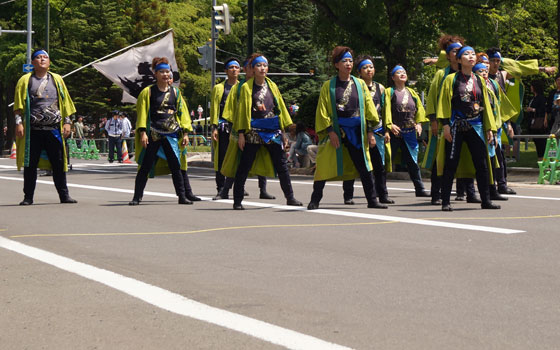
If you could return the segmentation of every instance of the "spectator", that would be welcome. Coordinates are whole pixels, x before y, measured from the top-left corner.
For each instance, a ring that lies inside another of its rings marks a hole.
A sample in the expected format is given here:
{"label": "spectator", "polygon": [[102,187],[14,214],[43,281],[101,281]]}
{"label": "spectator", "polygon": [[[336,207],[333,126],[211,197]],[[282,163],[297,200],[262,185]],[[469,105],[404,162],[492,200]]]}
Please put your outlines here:
{"label": "spectator", "polygon": [[[529,104],[525,109],[526,110],[529,123],[529,130],[530,134],[539,135],[547,134],[546,105],[546,99],[544,96],[544,85],[542,81],[535,81],[530,84],[531,91],[534,95]],[[532,140],[534,141],[536,148],[539,162],[543,157],[546,145],[546,139],[542,138],[536,138]]]}
{"label": "spectator", "polygon": [[84,134],[85,128],[83,122],[83,117],[79,116],[77,121],[74,122],[73,127],[74,134],[73,137],[79,140],[77,143],[78,147],[81,147],[81,140],[84,139]]}
{"label": "spectator", "polygon": [[204,131],[200,121],[199,121],[196,126],[196,130],[195,128],[196,134],[201,135],[203,134],[203,130]]}
{"label": "spectator", "polygon": [[289,108],[289,111],[292,118],[296,116],[299,109],[299,107],[295,101],[293,101]]}
{"label": "spectator", "polygon": [[122,147],[121,136],[123,132],[123,124],[119,117],[120,112],[115,110],[111,113],[113,114],[113,118],[106,122],[105,127],[108,136],[109,144],[109,152],[108,159],[109,163],[113,163],[114,159],[114,149],[116,146],[117,152],[117,159],[119,163],[122,163]]}
{"label": "spectator", "polygon": [[130,120],[128,118],[128,114],[125,112],[121,112],[120,117],[123,127],[123,131],[122,136],[125,138],[129,138],[131,135],[131,129],[132,129]]}
{"label": "spectator", "polygon": [[547,102],[547,110],[546,108],[547,116],[547,123],[552,125],[550,132],[558,137],[560,130],[560,72],[555,77],[556,89],[550,92]]}
{"label": "spectator", "polygon": [[104,134],[106,133],[105,130],[105,126],[107,122],[107,118],[105,117],[103,117],[99,123],[98,126],[98,130],[99,134],[96,136],[99,138],[101,138],[105,136]]}
{"label": "spectator", "polygon": [[198,119],[202,119],[204,109],[203,108],[201,105],[198,105],[197,111],[198,113]]}
{"label": "spectator", "polygon": [[[305,126],[301,123],[296,124],[296,141],[294,145],[290,149],[290,159],[295,166],[296,167],[309,167],[309,157],[307,153],[308,146],[313,144],[312,140],[305,130]],[[301,165],[299,162],[299,156],[302,160]]]}

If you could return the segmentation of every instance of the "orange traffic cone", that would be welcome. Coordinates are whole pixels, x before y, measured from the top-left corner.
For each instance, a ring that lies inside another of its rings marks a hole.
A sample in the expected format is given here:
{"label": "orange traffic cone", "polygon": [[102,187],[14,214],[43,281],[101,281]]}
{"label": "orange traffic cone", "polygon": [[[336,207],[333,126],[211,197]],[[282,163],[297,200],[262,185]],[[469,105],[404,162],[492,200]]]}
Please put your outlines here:
{"label": "orange traffic cone", "polygon": [[10,159],[17,159],[16,147],[16,143],[14,140],[11,150]]}
{"label": "orange traffic cone", "polygon": [[132,163],[129,158],[127,144],[125,140],[123,140],[122,151],[122,155],[123,163]]}

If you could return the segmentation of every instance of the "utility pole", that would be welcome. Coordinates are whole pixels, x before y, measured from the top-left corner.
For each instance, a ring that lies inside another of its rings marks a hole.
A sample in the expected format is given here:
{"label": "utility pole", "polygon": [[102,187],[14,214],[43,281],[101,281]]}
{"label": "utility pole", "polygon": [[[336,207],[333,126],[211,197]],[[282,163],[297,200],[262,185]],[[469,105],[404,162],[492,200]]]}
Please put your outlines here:
{"label": "utility pole", "polygon": [[31,64],[31,58],[32,36],[32,0],[27,0],[27,49],[26,62],[27,64]]}
{"label": "utility pole", "polygon": [[248,0],[248,13],[247,28],[248,38],[247,47],[248,53],[247,51],[247,56],[251,55],[254,51],[254,43],[253,39],[254,35],[254,0]]}
{"label": "utility pole", "polygon": [[48,0],[46,0],[46,22],[45,45],[45,49],[48,53],[49,51],[49,41],[50,21],[50,1]]}
{"label": "utility pole", "polygon": [[[216,21],[214,17],[215,17],[213,12],[212,14],[211,37],[211,45],[212,49],[211,56],[211,92],[215,84],[216,76],[216,63],[215,65],[216,57],[216,42],[218,39],[218,33],[216,29]],[[214,13],[214,6],[216,6],[216,0],[212,0],[212,10]]]}

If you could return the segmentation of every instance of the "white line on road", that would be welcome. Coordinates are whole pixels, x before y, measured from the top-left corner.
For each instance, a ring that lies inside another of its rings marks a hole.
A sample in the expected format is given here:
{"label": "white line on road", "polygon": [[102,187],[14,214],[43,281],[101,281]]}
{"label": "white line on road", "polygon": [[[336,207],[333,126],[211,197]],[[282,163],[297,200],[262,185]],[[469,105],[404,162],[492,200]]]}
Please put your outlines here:
{"label": "white line on road", "polygon": [[342,350],[350,348],[329,342],[307,335],[235,313],[209,306],[156,286],[100,268],[73,260],[53,253],[4,238],[0,236],[0,247],[23,255],[105,285],[160,308],[174,313],[220,326],[252,336],[259,339],[291,349],[309,349]]}
{"label": "white line on road", "polygon": [[[309,212],[317,214],[324,214],[349,217],[362,218],[385,221],[392,221],[404,223],[467,230],[497,233],[502,234],[509,234],[522,233],[526,231],[484,226],[463,224],[439,221],[392,216],[343,211],[339,210],[318,209]],[[307,211],[305,207],[298,207],[247,201],[243,201],[244,205],[279,209],[297,211]],[[109,187],[75,184],[68,183],[68,187],[81,188],[86,189],[124,193],[133,193],[133,189],[124,189]],[[176,194],[146,191],[143,195],[149,195],[174,198]],[[232,203],[232,200],[222,200],[214,201],[209,197],[199,197],[203,200],[218,203]],[[10,177],[0,176],[2,180],[23,181],[23,179]],[[53,181],[38,180],[37,183],[53,185]]]}

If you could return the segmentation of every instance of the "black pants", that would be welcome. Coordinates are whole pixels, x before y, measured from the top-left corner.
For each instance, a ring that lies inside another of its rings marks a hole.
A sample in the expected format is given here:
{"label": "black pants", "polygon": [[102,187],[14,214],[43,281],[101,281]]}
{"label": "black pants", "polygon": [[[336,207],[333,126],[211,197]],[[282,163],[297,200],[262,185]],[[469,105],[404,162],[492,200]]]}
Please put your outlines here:
{"label": "black pants", "polygon": [[[377,196],[381,199],[382,198],[388,198],[388,193],[386,185],[386,172],[382,157],[380,151],[376,146],[369,149],[371,161],[372,162],[375,188]],[[354,184],[355,180],[354,179],[343,181],[343,196],[345,201],[353,198],[354,192]]]}
{"label": "black pants", "polygon": [[189,178],[186,170],[180,170],[182,176],[184,188],[184,194],[187,195],[193,195],[192,187],[191,187]]}
{"label": "black pants", "polygon": [[136,176],[135,185],[134,199],[138,200],[142,198],[144,190],[148,180],[148,176],[154,165],[156,158],[160,145],[163,149],[171,172],[176,194],[180,196],[185,194],[184,180],[183,175],[181,172],[179,160],[175,154],[169,142],[165,136],[155,142],[149,135],[149,142],[145,150],[142,164]]}
{"label": "black pants", "polygon": [[398,136],[392,135],[390,141],[392,155],[394,158],[400,148],[402,156],[406,163],[409,175],[414,185],[416,193],[420,193],[424,191],[424,185],[421,178],[420,168],[413,158],[404,139]]}
{"label": "black pants", "polygon": [[122,145],[121,138],[120,136],[116,137],[108,136],[109,150],[108,160],[113,162],[114,158],[114,149],[116,146],[117,152],[117,159],[118,161],[122,161]]}
{"label": "black pants", "polygon": [[[262,147],[266,147],[266,148],[270,154],[273,164],[278,176],[282,190],[286,199],[293,199],[294,197],[289,172],[287,165],[286,154],[282,146],[274,142],[267,144],[258,144],[246,143],[241,155],[240,163],[237,170],[234,182],[234,203],[239,205],[242,201],[244,196],[244,188],[247,177],[254,161],[258,150]],[[261,180],[259,176],[259,186]]]}
{"label": "black pants", "polygon": [[[366,165],[362,149],[359,149],[354,146],[345,139],[341,139],[347,148],[353,163],[359,173],[366,199],[369,205],[376,201],[377,192],[376,194],[375,184],[372,172],[368,171]],[[325,180],[320,180],[318,181],[314,181],[313,188],[313,192],[311,196],[311,202],[318,204],[322,198],[324,189],[326,182]]]}
{"label": "black pants", "polygon": [[494,174],[494,179],[496,183],[499,190],[505,190],[507,187],[507,164],[506,159],[504,155],[503,148],[496,146],[496,155],[500,168],[497,168]]}
{"label": "black pants", "polygon": [[441,199],[441,195],[442,177],[437,175],[437,160],[434,160],[433,165],[431,171],[431,195],[432,201],[440,200]]}
{"label": "black pants", "polygon": [[213,160],[218,162],[218,167],[216,173],[216,178],[215,178],[217,190],[218,192],[222,189],[224,185],[225,177],[221,172],[222,165],[224,160],[227,149],[229,144],[230,132],[226,131],[227,130],[218,129],[218,160]]}
{"label": "black pants", "polygon": [[474,186],[474,179],[470,178],[457,178],[456,181],[456,195],[459,197],[464,197],[466,192],[467,199],[472,199],[476,197],[476,192]]}
{"label": "black pants", "polygon": [[25,199],[33,199],[36,186],[37,174],[37,168],[43,148],[46,152],[49,160],[52,166],[53,176],[53,180],[60,199],[64,199],[69,197],[66,179],[66,174],[64,171],[64,154],[61,141],[56,138],[50,130],[30,130],[29,166],[24,167],[24,195]]}
{"label": "black pants", "polygon": [[450,205],[450,197],[454,176],[459,163],[459,159],[463,142],[465,142],[469,148],[474,166],[476,170],[476,176],[478,189],[483,203],[490,203],[489,188],[488,167],[486,155],[487,155],[487,147],[485,143],[479,136],[473,128],[467,131],[457,131],[454,136],[453,144],[447,141],[445,143],[445,152],[446,156],[442,181],[442,205]]}

